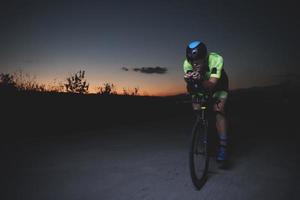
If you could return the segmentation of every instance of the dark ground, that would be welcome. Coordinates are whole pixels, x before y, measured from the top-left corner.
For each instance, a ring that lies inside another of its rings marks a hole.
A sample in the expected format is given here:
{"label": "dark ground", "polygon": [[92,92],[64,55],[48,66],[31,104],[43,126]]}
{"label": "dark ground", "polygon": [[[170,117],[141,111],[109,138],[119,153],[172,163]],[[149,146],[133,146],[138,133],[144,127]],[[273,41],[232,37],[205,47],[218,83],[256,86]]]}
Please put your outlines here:
{"label": "dark ground", "polygon": [[28,200],[91,199],[126,199],[130,200],[153,199],[157,200],[194,199],[230,200],[239,199],[300,199],[300,167],[298,118],[294,116],[299,114],[295,107],[299,101],[299,96],[295,98],[275,98],[266,89],[262,92],[257,89],[253,91],[239,91],[233,94],[229,103],[231,154],[232,167],[228,170],[221,170],[212,165],[210,177],[201,191],[196,191],[191,183],[188,167],[189,138],[194,118],[190,104],[182,102],[181,98],[115,98],[77,97],[33,95],[2,96],[1,135],[1,188],[0,199],[5,200],[24,199]]}

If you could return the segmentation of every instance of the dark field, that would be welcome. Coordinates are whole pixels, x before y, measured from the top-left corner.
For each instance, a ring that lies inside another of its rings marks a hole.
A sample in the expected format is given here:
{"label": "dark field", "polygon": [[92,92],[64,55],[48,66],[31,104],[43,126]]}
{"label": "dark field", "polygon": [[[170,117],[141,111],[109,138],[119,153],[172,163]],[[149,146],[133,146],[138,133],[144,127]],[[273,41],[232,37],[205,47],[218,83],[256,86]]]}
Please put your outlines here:
{"label": "dark field", "polygon": [[223,171],[212,166],[210,179],[201,191],[195,191],[191,182],[188,169],[188,148],[194,116],[187,96],[160,97],[110,96],[32,93],[1,94],[1,194],[0,198],[9,200],[16,199],[65,199],[164,199],[213,199],[300,199],[299,146],[298,110],[299,94],[293,90],[282,93],[278,86],[233,91],[228,102],[229,133],[231,148],[231,168]]}

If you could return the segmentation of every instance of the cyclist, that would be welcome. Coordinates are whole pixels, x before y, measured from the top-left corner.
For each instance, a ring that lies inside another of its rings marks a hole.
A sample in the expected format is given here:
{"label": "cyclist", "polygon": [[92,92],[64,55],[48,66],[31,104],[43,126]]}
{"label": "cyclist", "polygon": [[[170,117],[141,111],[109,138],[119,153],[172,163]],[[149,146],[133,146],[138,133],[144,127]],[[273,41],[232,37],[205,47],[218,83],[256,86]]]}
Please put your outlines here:
{"label": "cyclist", "polygon": [[216,53],[212,52],[208,52],[206,46],[203,42],[199,41],[193,41],[186,47],[186,58],[183,63],[184,77],[187,84],[187,89],[188,93],[192,96],[192,105],[194,110],[198,110],[200,107],[199,103],[195,102],[195,97],[198,95],[203,95],[203,91],[210,91],[214,100],[213,110],[216,114],[216,127],[219,137],[219,144],[217,156],[217,161],[225,161],[228,159],[227,144],[227,130],[225,112],[225,106],[228,95],[228,78],[223,66],[223,60],[222,56]]}

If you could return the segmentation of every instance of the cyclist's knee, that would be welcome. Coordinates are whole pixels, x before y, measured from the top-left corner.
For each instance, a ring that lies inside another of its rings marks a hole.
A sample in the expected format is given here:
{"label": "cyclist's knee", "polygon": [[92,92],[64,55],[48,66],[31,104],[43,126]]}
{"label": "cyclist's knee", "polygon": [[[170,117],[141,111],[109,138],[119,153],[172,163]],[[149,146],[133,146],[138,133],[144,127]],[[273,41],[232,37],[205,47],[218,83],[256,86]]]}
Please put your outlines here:
{"label": "cyclist's knee", "polygon": [[225,113],[225,104],[226,100],[224,99],[218,99],[214,105],[213,107],[213,111],[217,113],[220,113],[224,115]]}

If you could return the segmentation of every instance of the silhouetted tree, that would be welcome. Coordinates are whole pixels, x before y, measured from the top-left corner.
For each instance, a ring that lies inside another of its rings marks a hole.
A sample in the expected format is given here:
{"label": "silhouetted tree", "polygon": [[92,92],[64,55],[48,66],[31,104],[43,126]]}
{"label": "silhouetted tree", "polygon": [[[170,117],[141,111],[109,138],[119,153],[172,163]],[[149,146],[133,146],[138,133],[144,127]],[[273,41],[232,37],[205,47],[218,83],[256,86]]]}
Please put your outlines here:
{"label": "silhouetted tree", "polygon": [[116,94],[115,87],[115,85],[111,83],[105,83],[104,82],[103,87],[99,87],[99,91],[98,94],[105,95],[109,95]]}
{"label": "silhouetted tree", "polygon": [[88,93],[89,85],[86,80],[85,77],[85,71],[80,70],[72,76],[67,78],[67,83],[65,84],[65,88],[67,92],[74,93],[84,94]]}

